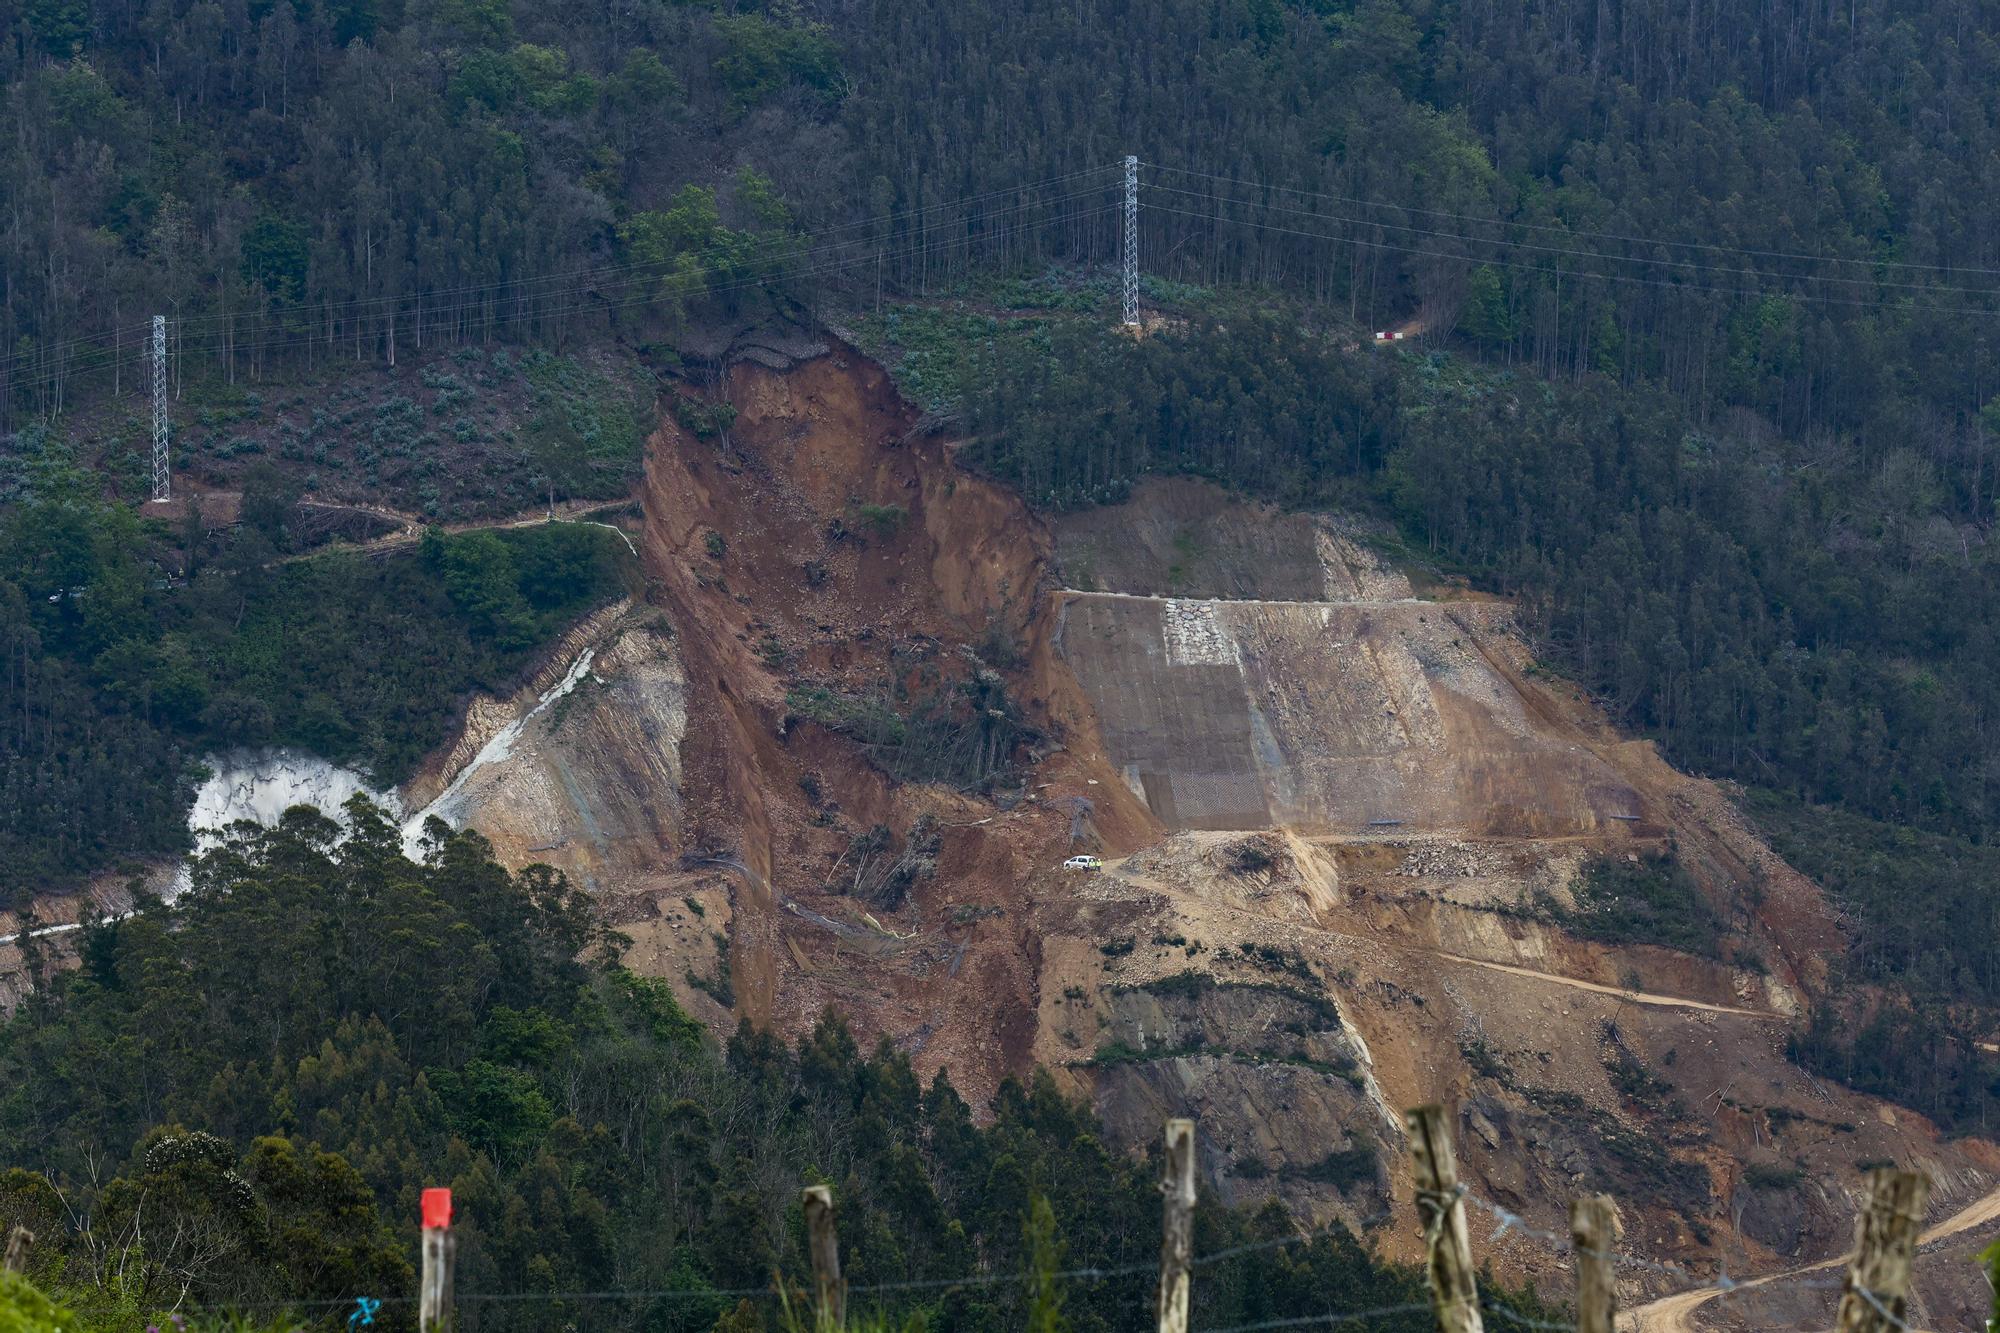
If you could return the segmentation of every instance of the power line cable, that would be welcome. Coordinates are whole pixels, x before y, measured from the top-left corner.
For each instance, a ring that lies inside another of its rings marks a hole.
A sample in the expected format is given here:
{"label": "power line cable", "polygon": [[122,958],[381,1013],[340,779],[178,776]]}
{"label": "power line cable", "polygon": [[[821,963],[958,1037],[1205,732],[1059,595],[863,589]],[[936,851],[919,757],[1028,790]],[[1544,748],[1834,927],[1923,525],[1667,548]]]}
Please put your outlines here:
{"label": "power line cable", "polygon": [[[903,245],[886,247],[842,261],[831,261],[796,270],[757,273],[715,286],[707,279],[727,268],[784,265],[790,258],[784,253],[752,258],[744,264],[630,277],[623,281],[540,294],[548,300],[581,295],[596,297],[656,281],[690,297],[721,295],[777,279],[795,279],[850,269],[872,263],[932,254],[954,245],[990,242],[1036,226],[1091,219],[1117,207],[1109,203],[1101,208],[1044,220],[1024,219],[975,236],[929,239],[931,233],[941,233],[957,228],[957,219],[936,222],[905,239]],[[318,343],[337,346],[345,337],[331,343],[318,331],[273,339],[228,344],[219,338],[197,339],[192,351],[196,356],[228,350],[235,354]],[[82,361],[26,379],[13,380],[13,387],[24,391],[105,368],[109,360]],[[619,308],[633,303],[592,300],[578,304],[541,308],[524,317],[541,322],[586,310]],[[1019,205],[994,216],[1045,208],[1087,197],[1096,191],[1084,190],[1054,199]],[[436,308],[431,314],[441,316],[480,308],[480,301]],[[662,291],[645,294],[640,301],[650,301],[675,293]],[[178,355],[187,356],[191,350],[183,343]]]}
{"label": "power line cable", "polygon": [[[1233,225],[1240,225],[1278,233],[1390,252],[1447,259],[1473,264],[1489,264],[1556,277],[1607,281],[1660,288],[1680,292],[1715,294],[1740,298],[1777,295],[1818,304],[1875,309],[1896,306],[1892,302],[1832,297],[1813,293],[1750,288],[1724,288],[1628,274],[1578,272],[1515,260],[1487,259],[1446,251],[1287,227],[1243,219],[1223,219],[1195,211],[1154,205],[1150,211]],[[1899,308],[1945,315],[1992,316],[2000,311],[1968,307],[1943,306],[1912,301]]]}
{"label": "power line cable", "polygon": [[[540,300],[560,299],[582,291],[619,291],[647,281],[688,283],[729,267],[781,265],[814,253],[809,250],[767,250],[747,258],[742,265],[717,265],[689,275],[685,270],[639,273],[639,269],[665,269],[689,259],[714,258],[724,253],[725,247],[713,246],[701,251],[686,252],[662,263],[588,271],[591,278],[618,273],[638,274],[615,283],[593,282],[570,288],[523,293],[509,299]],[[317,331],[280,342],[228,343],[226,328],[221,336],[197,337],[191,350],[186,342],[184,326],[176,325],[176,357],[190,353],[246,352],[279,345],[304,345],[319,341],[335,342]],[[40,376],[12,381],[15,388],[31,388],[109,366],[121,352],[114,348],[110,355],[91,360],[81,359],[43,371]],[[485,308],[487,297],[482,295],[472,300],[427,309],[417,308],[411,313],[435,319]],[[1087,188],[1054,199],[1034,201],[986,215],[990,219],[1087,197],[1096,191]],[[276,319],[292,324],[309,315],[317,322],[317,311],[293,309],[274,312]],[[958,226],[958,218],[931,223],[914,234],[918,237]],[[768,280],[765,275],[710,290],[732,290]],[[870,262],[893,251],[878,251],[857,259],[856,264]],[[549,309],[532,310],[528,318],[549,319]],[[1004,227],[993,235],[1008,234]],[[401,297],[392,299],[408,301],[416,298]]]}
{"label": "power line cable", "polygon": [[[1052,218],[1026,218],[975,236],[948,236],[941,239],[923,239],[930,232],[943,232],[958,225],[955,219],[934,223],[919,234],[917,244],[886,247],[845,260],[827,262],[803,268],[754,274],[714,286],[705,280],[722,268],[638,276],[597,288],[584,287],[542,294],[551,300],[579,296],[590,298],[570,304],[538,309],[525,318],[542,322],[575,314],[614,310],[655,301],[674,294],[697,298],[724,295],[776,280],[795,280],[846,271],[874,263],[936,254],[955,246],[987,243],[1042,226],[1087,221],[1119,209],[1117,202]],[[330,344],[320,331],[265,340],[228,344],[215,337],[199,340],[191,350],[194,355],[227,351],[238,354],[315,344],[337,346],[349,340],[344,336]],[[81,361],[25,379],[15,378],[8,387],[19,392],[43,388],[106,368],[111,360]],[[616,292],[654,281],[676,286],[676,292],[655,291],[622,301],[597,300],[605,291]],[[997,216],[1070,202],[1095,192],[1086,190],[1054,199],[1020,205]],[[430,312],[441,316],[479,308],[479,302],[467,302]],[[191,352],[184,344],[177,356]]]}
{"label": "power line cable", "polygon": [[1367,207],[1393,209],[1411,214],[1571,236],[1762,257],[1952,273],[2000,276],[2000,267],[1965,266],[1842,256],[1820,253],[1738,247],[1590,230],[1552,224],[1540,224],[1429,209],[1388,201],[1342,195],[1152,163],[1141,164],[1155,170]]}
{"label": "power line cable", "polygon": [[[333,302],[321,302],[291,309],[288,314],[310,314],[315,320],[342,313],[374,310],[386,305],[438,296],[473,294],[503,294],[520,287],[658,267],[670,261],[640,261],[619,265],[601,265],[484,284],[473,284]],[[826,239],[839,233],[887,225],[1026,191],[1068,183],[1115,170],[1108,164],[914,208],[822,228],[799,240],[811,243],[800,248],[800,254],[826,247]],[[136,341],[143,338],[149,327],[149,320],[95,334],[85,335],[0,357],[0,370],[25,359],[46,355],[85,343],[122,342],[126,334]],[[181,330],[226,324],[236,316],[209,314],[176,323]],[[1036,206],[1053,201],[1042,200],[1022,206]],[[830,243],[841,246],[855,242],[843,240]],[[1076,191],[1071,198],[1089,191]]]}
{"label": "power line cable", "polygon": [[1608,254],[1604,252],[1469,235],[1454,231],[1418,227],[1242,199],[1156,184],[1149,188],[1219,203],[1304,216],[1318,220],[1461,241],[1473,245],[1489,246],[1614,263],[1640,264],[1700,273],[1790,278],[1794,280],[1837,283],[1874,288],[1901,288],[1915,291],[2000,296],[2000,288],[1902,282],[1875,278],[1812,274],[1772,274],[1754,268],[1728,268],[1694,261]]}
{"label": "power line cable", "polygon": [[1203,1333],[1267,1333],[1271,1330],[1291,1329],[1323,1325],[1335,1327],[1345,1324],[1365,1322],[1402,1314],[1429,1313],[1433,1306],[1427,1301],[1375,1307],[1361,1310],[1274,1319],[1230,1326],[1221,1329],[1203,1330]]}

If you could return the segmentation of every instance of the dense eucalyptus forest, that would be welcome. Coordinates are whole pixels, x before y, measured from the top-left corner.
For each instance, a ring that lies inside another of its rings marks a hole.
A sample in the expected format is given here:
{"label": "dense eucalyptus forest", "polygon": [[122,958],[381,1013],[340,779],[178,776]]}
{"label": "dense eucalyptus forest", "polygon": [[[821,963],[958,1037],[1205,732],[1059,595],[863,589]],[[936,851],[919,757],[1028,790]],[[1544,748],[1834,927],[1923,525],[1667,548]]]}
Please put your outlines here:
{"label": "dense eucalyptus forest", "polygon": [[[867,332],[928,404],[981,440],[965,456],[1049,508],[1117,501],[1146,472],[1192,472],[1286,503],[1360,507],[1394,521],[1409,553],[1518,596],[1550,659],[1685,766],[1739,781],[1781,849],[1855,910],[1855,975],[1901,985],[1922,1003],[1854,1035],[1829,1018],[1799,1038],[1802,1058],[1963,1125],[1980,1123],[1995,1087],[1952,1026],[1963,1005],[2000,1003],[2000,675],[1993,525],[2000,516],[2000,44],[1975,0],[1528,0],[1008,0],[630,0],[4,0],[0,24],[0,802],[1,894],[176,850],[192,760],[215,745],[291,741],[394,777],[437,738],[466,690],[501,686],[564,621],[618,591],[615,552],[587,533],[440,541],[385,565],[289,561],[281,475],[259,475],[234,535],[165,532],[131,517],[131,485],[98,471],[100,414],[136,405],[146,322],[167,315],[176,408],[184,417],[223,387],[316,381],[457,348],[616,346],[669,374],[696,367],[721,327],[822,315]],[[280,1182],[301,1168],[255,1135],[311,1132],[405,1215],[408,1143],[455,1144],[478,1187],[570,1248],[494,1250],[494,1271],[574,1284],[731,1285],[737,1259],[702,1236],[723,1209],[755,1214],[777,1258],[795,1261],[796,1234],[739,1144],[635,1093],[623,1111],[632,1143],[709,1133],[711,1179],[624,1178],[581,1128],[559,1163],[507,1117],[579,1118],[575,1062],[686,1059],[766,1116],[781,1104],[853,1129],[910,1218],[959,1217],[961,1257],[1012,1252],[1029,1183],[1080,1171],[1050,1145],[1078,1128],[1044,1090],[1007,1094],[995,1131],[966,1130],[952,1096],[903,1088],[892,1057],[819,1056],[743,1043],[706,1055],[630,980],[548,966],[551,986],[481,1014],[471,1048],[433,1052],[373,1028],[288,1027],[277,1050],[169,1025],[200,1078],[157,1071],[83,1105],[13,1104],[18,1139],[55,1167],[63,1123],[124,1141],[213,1112],[250,1081],[317,1080],[371,1042],[406,1066],[420,1106],[383,1106],[394,1136],[332,1122],[326,1092],[287,1091],[299,1118],[159,1158],[195,1207],[209,1167]],[[180,966],[198,928],[225,951],[260,896],[240,891],[169,933],[153,916],[90,935],[83,969],[39,999],[0,1053],[26,1072],[140,1050],[132,975]],[[1137,344],[1105,337],[1119,158],[1142,157],[1141,255],[1160,332]],[[277,863],[345,885],[341,857],[296,828],[210,865],[246,884]],[[428,870],[378,860],[367,873],[450,900],[449,875],[497,876],[462,845]],[[677,1190],[678,1249],[634,1256],[618,1223]],[[360,1210],[340,1263],[388,1263],[378,1216]],[[204,1277],[212,1299],[249,1300],[268,1255]],[[915,1187],[904,1144],[970,1146]],[[299,999],[312,1012],[390,1013],[388,993]],[[422,1090],[456,1079],[486,1111],[456,1122]],[[1089,1164],[1106,1198],[1138,1190],[1117,1165]],[[537,1010],[584,1034],[547,1049]],[[1395,325],[1417,337],[1378,356],[1367,335]],[[845,1119],[887,1082],[897,1109]]]}
{"label": "dense eucalyptus forest", "polygon": [[1991,320],[2000,238],[1990,218],[1997,54],[1971,3],[1803,0],[1760,6],[1241,0],[946,6],[923,1],[511,6],[500,0],[271,0],[158,4],[32,0],[7,6],[5,281],[0,323],[13,411],[51,411],[84,381],[130,378],[145,318],[171,315],[177,354],[234,375],[333,357],[373,359],[468,337],[559,338],[612,327],[660,301],[739,303],[757,282],[935,291],[977,264],[1109,258],[1117,244],[1112,167],[1128,151],[1145,159],[1147,267],[1173,279],[1269,283],[1375,324],[1413,315],[1543,375],[1659,384],[1709,413],[1747,407],[1786,433],[1890,438],[1938,465],[1960,513],[1987,515],[1996,486],[1981,408],[1996,392]]}

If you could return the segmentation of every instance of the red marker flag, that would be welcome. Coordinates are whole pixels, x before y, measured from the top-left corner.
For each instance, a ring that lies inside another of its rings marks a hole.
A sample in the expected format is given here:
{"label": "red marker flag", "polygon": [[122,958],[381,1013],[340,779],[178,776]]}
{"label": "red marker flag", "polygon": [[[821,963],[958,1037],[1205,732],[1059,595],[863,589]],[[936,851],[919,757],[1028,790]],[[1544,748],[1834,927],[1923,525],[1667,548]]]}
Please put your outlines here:
{"label": "red marker flag", "polygon": [[448,1229],[451,1223],[452,1213],[451,1191],[447,1188],[425,1188],[421,1195],[421,1224],[424,1229]]}

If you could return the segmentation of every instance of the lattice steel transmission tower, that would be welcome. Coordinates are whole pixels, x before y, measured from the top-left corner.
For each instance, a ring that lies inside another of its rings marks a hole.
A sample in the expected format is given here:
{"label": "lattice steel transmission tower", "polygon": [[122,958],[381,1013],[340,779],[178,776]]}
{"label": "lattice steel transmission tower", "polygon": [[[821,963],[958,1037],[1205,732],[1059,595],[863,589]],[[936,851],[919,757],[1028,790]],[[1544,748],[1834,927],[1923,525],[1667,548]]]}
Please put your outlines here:
{"label": "lattice steel transmission tower", "polygon": [[166,368],[166,321],[164,316],[155,315],[152,322],[153,480],[153,500],[163,502],[170,499],[168,444],[168,424],[166,400],[167,377]]}
{"label": "lattice steel transmission tower", "polygon": [[1123,281],[1123,325],[1134,330],[1139,327],[1138,242],[1138,158],[1129,154],[1124,160],[1124,221],[1122,255]]}

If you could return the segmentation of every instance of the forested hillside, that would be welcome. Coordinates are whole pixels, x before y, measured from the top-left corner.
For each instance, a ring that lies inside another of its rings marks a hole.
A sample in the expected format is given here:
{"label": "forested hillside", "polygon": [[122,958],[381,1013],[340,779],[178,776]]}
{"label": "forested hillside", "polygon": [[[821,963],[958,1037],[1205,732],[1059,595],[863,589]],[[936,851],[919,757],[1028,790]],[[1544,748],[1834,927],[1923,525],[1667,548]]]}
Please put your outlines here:
{"label": "forested hillside", "polygon": [[[588,901],[543,869],[509,876],[475,835],[436,836],[423,863],[405,860],[395,825],[357,801],[350,835],[303,809],[278,828],[203,856],[190,895],[87,931],[78,970],[56,972],[0,1032],[0,1129],[11,1146],[0,1202],[38,1234],[29,1276],[58,1288],[87,1329],[130,1330],[175,1305],[204,1328],[219,1308],[317,1326],[344,1326],[356,1295],[387,1297],[378,1326],[409,1328],[418,1190],[446,1183],[458,1206],[457,1306],[479,1329],[785,1328],[774,1285],[807,1282],[799,1187],[829,1182],[839,1198],[843,1265],[858,1311],[884,1310],[891,1326],[965,1331],[1024,1327],[1087,1331],[1136,1326],[1148,1316],[1158,1254],[1156,1167],[1108,1153],[1087,1110],[1065,1099],[1046,1076],[1004,1086],[982,1126],[943,1073],[925,1087],[895,1050],[862,1051],[830,1015],[795,1049],[746,1029],[720,1050],[659,983],[623,970]],[[1194,1234],[1201,1254],[1251,1243],[1251,1252],[1203,1268],[1194,1315],[1207,1328],[1424,1301],[1421,1275],[1379,1265],[1338,1225],[1293,1245],[1254,1245],[1293,1234],[1282,1208],[1251,1215],[1203,1205]],[[1048,1281],[1049,1274],[1089,1267],[1115,1276]],[[1428,1328],[1422,1312],[1381,1328]]]}
{"label": "forested hillside", "polygon": [[173,533],[102,497],[99,480],[51,443],[32,454],[23,493],[0,519],[0,691],[6,710],[0,745],[0,908],[134,858],[177,853],[188,845],[187,810],[201,757],[236,747],[289,745],[364,769],[385,785],[402,781],[425,754],[454,735],[464,699],[474,690],[505,691],[540,646],[620,590],[621,539],[599,527],[571,524],[428,538],[421,549],[380,559],[346,554],[288,560],[293,494],[267,469],[254,473],[245,494],[245,521],[228,531],[195,524]]}
{"label": "forested hillside", "polygon": [[175,316],[177,346],[230,373],[498,335],[557,337],[603,328],[660,296],[734,303],[806,233],[824,248],[790,264],[799,283],[935,287],[979,261],[1109,257],[1117,244],[1109,168],[1127,151],[1148,161],[1145,249],[1163,276],[1278,283],[1374,321],[1411,312],[1550,375],[1658,382],[1701,406],[1748,406],[1788,433],[1860,430],[1925,457],[1958,515],[1989,515],[1996,483],[1980,409],[1995,391],[1990,319],[2000,240],[1990,213],[2000,55],[1965,1],[1607,7],[1557,0],[1499,9],[1374,0],[1119,0],[1106,6],[774,3],[511,6],[500,0],[263,0],[241,4],[34,0],[5,7],[6,171],[16,193],[4,239],[4,333],[13,407],[50,409],[80,373],[130,359],[136,325],[155,311]]}
{"label": "forested hillside", "polygon": [[[389,362],[463,343],[616,341],[669,371],[714,353],[710,330],[775,312],[867,317],[914,387],[982,440],[968,456],[1050,506],[1109,501],[1146,470],[1192,470],[1285,502],[1373,505],[1415,550],[1522,598],[1550,656],[1684,764],[1775,793],[1763,817],[1802,848],[1828,805],[1853,856],[1815,867],[1863,922],[1857,974],[1909,982],[1938,1003],[2000,999],[1991,917],[1991,842],[2000,828],[2000,611],[1991,538],[2000,496],[2000,222],[2000,45],[1972,0],[1788,0],[1764,5],[1434,4],[1426,0],[1169,0],[971,5],[924,0],[537,6],[494,0],[30,0],[2,5],[0,167],[11,200],[0,235],[0,410],[23,427],[132,389],[146,318],[171,316],[176,390]],[[13,753],[42,755],[8,820],[79,765],[181,781],[132,746],[157,704],[55,621],[82,614],[44,577],[57,543],[26,537],[0,581],[0,614],[24,667],[0,680]],[[1135,346],[1106,339],[1097,267],[1117,255],[1116,161],[1143,157],[1141,253],[1154,305],[1189,327]],[[62,845],[29,849],[43,874],[164,848],[164,795],[140,831],[126,809],[67,801]],[[1412,320],[1423,353],[1364,364],[1356,335]],[[1942,928],[1914,929],[1896,891],[1922,855]],[[182,638],[202,681],[233,680],[224,649]],[[216,701],[225,690],[169,740],[234,735]],[[32,452],[21,434],[0,455],[0,494],[13,492]],[[988,322],[985,310],[1026,305],[1045,317]]]}

